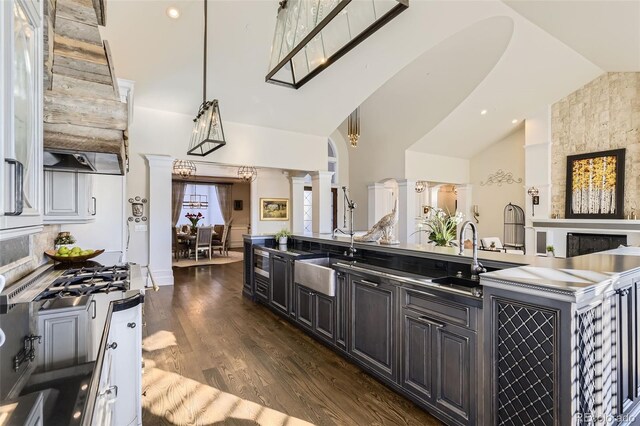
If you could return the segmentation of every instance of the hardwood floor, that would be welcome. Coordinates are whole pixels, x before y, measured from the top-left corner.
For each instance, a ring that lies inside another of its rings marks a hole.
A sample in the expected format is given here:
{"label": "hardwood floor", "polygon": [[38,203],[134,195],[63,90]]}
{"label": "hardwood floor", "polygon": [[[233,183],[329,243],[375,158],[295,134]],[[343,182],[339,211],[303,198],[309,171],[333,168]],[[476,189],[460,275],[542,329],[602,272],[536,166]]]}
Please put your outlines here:
{"label": "hardwood floor", "polygon": [[437,425],[441,423],[406,399],[396,394],[359,369],[267,309],[242,297],[242,262],[225,265],[174,269],[175,287],[162,287],[158,292],[148,292],[145,305],[146,326],[143,335],[143,355],[145,362],[143,381],[143,425],[205,425],[210,424],[233,425],[296,425],[300,424],[335,425]]}

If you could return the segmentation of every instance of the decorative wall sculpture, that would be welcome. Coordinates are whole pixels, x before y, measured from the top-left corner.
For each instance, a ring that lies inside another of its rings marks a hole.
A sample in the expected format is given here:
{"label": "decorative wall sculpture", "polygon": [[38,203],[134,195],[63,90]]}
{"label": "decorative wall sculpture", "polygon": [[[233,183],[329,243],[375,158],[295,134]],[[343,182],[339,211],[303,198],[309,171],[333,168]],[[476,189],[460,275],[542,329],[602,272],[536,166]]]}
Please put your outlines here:
{"label": "decorative wall sculpture", "polygon": [[502,169],[498,169],[495,173],[488,176],[486,181],[481,181],[481,185],[483,186],[497,184],[497,186],[502,186],[503,183],[510,184],[519,183],[523,182],[522,178],[514,178],[512,172],[506,172]]}

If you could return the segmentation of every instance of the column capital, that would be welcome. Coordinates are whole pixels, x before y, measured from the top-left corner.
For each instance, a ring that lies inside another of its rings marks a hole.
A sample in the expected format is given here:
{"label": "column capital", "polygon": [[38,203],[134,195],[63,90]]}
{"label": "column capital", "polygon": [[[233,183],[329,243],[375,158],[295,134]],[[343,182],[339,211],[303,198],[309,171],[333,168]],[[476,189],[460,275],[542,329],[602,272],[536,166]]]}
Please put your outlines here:
{"label": "column capital", "polygon": [[305,181],[305,179],[304,177],[296,176],[289,176],[290,182],[295,185],[304,185]]}
{"label": "column capital", "polygon": [[329,179],[333,176],[334,172],[326,171],[315,171],[308,173],[311,175],[312,179],[326,178],[330,178]]}
{"label": "column capital", "polygon": [[174,157],[165,155],[145,154],[145,157],[150,168],[151,167],[162,167],[168,165],[172,165],[175,159]]}
{"label": "column capital", "polygon": [[370,190],[375,189],[379,189],[384,188],[384,183],[376,182],[373,183],[366,186]]}
{"label": "column capital", "polygon": [[399,188],[402,187],[415,188],[416,181],[415,180],[405,179],[398,179],[397,182]]}

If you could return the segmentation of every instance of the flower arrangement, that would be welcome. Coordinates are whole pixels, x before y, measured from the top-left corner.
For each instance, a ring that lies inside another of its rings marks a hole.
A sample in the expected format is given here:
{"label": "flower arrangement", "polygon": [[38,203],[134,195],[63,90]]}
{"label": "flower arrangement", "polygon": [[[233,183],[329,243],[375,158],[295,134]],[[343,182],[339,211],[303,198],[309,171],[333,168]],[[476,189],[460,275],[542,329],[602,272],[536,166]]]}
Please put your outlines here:
{"label": "flower arrangement", "polygon": [[196,213],[198,214],[192,213],[188,213],[184,216],[191,222],[191,233],[193,234],[197,233],[197,229],[198,223],[201,219],[205,219],[201,212]]}
{"label": "flower arrangement", "polygon": [[439,208],[430,208],[428,214],[418,224],[418,232],[427,232],[429,241],[437,246],[450,246],[455,245],[455,241],[457,233],[457,225],[462,222],[464,217],[462,213],[458,212],[453,215]]}

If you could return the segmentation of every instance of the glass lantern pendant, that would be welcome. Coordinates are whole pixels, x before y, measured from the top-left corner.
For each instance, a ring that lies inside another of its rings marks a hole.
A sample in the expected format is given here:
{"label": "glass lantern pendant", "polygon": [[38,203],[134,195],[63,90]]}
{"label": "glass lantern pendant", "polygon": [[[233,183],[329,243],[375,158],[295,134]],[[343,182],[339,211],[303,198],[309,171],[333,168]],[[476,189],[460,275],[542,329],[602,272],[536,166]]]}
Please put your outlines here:
{"label": "glass lantern pendant", "polygon": [[270,83],[278,84],[297,89],[314,77],[409,7],[409,0],[282,0],[279,4],[275,31],[271,49],[270,65],[265,80]]}
{"label": "glass lantern pendant", "polygon": [[205,101],[200,107],[198,113],[193,121],[194,123],[191,140],[189,146],[188,155],[204,156],[222,147],[226,144],[219,108],[218,100],[215,99],[211,101]]}
{"label": "glass lantern pendant", "polygon": [[194,124],[187,154],[199,156],[205,156],[218,149],[226,145],[219,107],[218,99],[206,101],[207,59],[207,0],[204,0],[204,26],[203,79],[203,100],[193,121]]}

